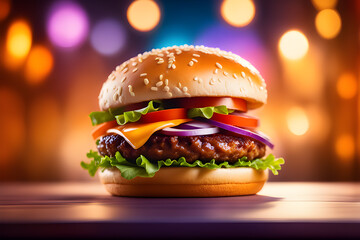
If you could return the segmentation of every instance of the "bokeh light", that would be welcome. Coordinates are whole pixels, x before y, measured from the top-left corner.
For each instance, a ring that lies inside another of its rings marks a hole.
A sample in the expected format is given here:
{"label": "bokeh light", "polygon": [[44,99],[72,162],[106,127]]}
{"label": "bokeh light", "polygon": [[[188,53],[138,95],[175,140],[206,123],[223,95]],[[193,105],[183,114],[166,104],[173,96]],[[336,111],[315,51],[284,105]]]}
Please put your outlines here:
{"label": "bokeh light", "polygon": [[357,81],[355,75],[351,73],[344,73],[338,78],[336,86],[337,92],[339,95],[341,97],[345,99],[349,99],[354,98],[357,92]]}
{"label": "bokeh light", "polygon": [[14,22],[10,25],[10,26],[7,33],[6,46],[7,51],[11,57],[18,59],[22,59],[26,57],[28,54],[31,47],[32,41],[32,33],[30,27],[26,21],[22,20],[18,20]]}
{"label": "bokeh light", "polygon": [[302,108],[298,107],[292,107],[287,113],[286,118],[288,129],[295,135],[299,135],[297,136],[304,135],[309,129],[309,122],[308,117],[304,110]]}
{"label": "bokeh light", "polygon": [[279,49],[282,55],[286,58],[291,60],[295,60],[300,59],[304,57],[308,51],[309,47],[309,44],[307,39],[305,35],[301,32],[297,30],[290,30],[283,34],[279,42]]}
{"label": "bokeh light", "polygon": [[10,12],[11,7],[10,0],[0,0],[0,21],[4,20],[9,14]]}
{"label": "bokeh light", "polygon": [[233,26],[238,27],[243,27],[249,24],[253,19],[255,15],[255,7],[254,3],[250,0],[224,0],[221,5],[221,15],[227,23]]}
{"label": "bokeh light", "polygon": [[314,6],[317,10],[330,9],[335,7],[337,3],[337,0],[312,0],[312,2]]}
{"label": "bokeh light", "polygon": [[127,18],[131,26],[136,29],[136,30],[145,32],[151,30],[157,26],[160,20],[161,14],[160,8],[156,2],[151,0],[134,0],[130,5],[127,11]]}
{"label": "bokeh light", "polygon": [[115,20],[110,19],[106,19],[96,23],[91,33],[90,42],[94,49],[100,53],[106,55],[112,55],[118,52],[125,45],[126,39],[126,32],[121,24]]}
{"label": "bokeh light", "polygon": [[336,140],[335,145],[335,149],[336,153],[341,160],[347,161],[351,160],[354,156],[355,152],[355,145],[354,138],[352,135],[348,134],[341,134]]}
{"label": "bokeh light", "polygon": [[222,24],[215,24],[217,25],[212,25],[205,29],[204,31],[200,32],[194,42],[195,45],[204,45],[210,47],[219,48],[223,50],[230,51],[236,54],[249,61],[253,65],[260,71],[262,76],[265,78],[267,83],[271,83],[270,82],[271,71],[273,70],[272,63],[268,58],[268,49],[266,49],[262,40],[255,31],[249,28],[247,29],[243,29],[240,31],[235,30],[230,26]]}
{"label": "bokeh light", "polygon": [[49,14],[47,25],[47,33],[51,41],[56,45],[62,47],[73,47],[83,42],[87,36],[89,24],[88,16],[84,10],[81,6],[73,2],[58,2],[53,5]]}
{"label": "bokeh light", "polygon": [[315,24],[317,31],[319,35],[326,39],[331,39],[337,36],[339,33],[341,29],[341,20],[340,16],[337,11],[330,9],[326,9],[321,11],[316,15],[315,22]]}
{"label": "bokeh light", "polygon": [[49,49],[43,46],[39,45],[35,46],[31,49],[31,50],[25,66],[25,76],[29,83],[34,84],[36,84],[42,82],[48,75],[51,71],[53,67],[53,62],[54,62],[52,54]]}

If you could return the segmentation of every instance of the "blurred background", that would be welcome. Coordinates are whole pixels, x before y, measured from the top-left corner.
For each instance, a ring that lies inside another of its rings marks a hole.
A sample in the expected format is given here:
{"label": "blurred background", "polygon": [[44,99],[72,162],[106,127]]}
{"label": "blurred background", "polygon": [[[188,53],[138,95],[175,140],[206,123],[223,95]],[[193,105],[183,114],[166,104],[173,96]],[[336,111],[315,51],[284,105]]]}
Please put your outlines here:
{"label": "blurred background", "polygon": [[278,0],[274,1],[246,0],[190,0],[86,1],[34,0],[30,1],[0,0],[0,181],[98,181],[80,167],[80,161],[87,160],[85,154],[91,149],[95,149],[95,144],[90,135],[92,128],[88,114],[99,109],[97,98],[103,82],[115,67],[129,58],[150,49],[184,44],[210,46],[233,52],[248,60],[261,72],[267,83],[269,92],[268,105],[251,113],[261,118],[261,130],[271,137],[275,145],[274,155],[285,157],[286,164],[278,177],[271,177],[272,181],[360,181],[359,78],[359,50],[360,0]]}

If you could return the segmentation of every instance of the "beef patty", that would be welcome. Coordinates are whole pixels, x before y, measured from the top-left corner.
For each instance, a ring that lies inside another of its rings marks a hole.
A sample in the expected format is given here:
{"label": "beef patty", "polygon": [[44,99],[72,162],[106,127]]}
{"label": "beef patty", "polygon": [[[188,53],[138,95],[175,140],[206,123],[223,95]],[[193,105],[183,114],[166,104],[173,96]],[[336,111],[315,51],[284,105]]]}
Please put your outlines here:
{"label": "beef patty", "polygon": [[101,138],[97,147],[100,154],[104,156],[114,156],[117,151],[119,151],[123,157],[130,161],[133,161],[141,155],[145,156],[149,160],[153,162],[160,160],[173,159],[177,159],[184,156],[189,164],[196,160],[200,160],[203,162],[208,162],[214,158],[217,162],[227,161],[231,163],[235,162],[240,158],[246,156],[249,160],[264,157],[266,148],[264,144],[260,142],[244,136],[234,136],[222,134],[217,134],[202,136],[190,136],[184,137],[163,135],[158,133],[151,136],[147,142],[143,146],[138,149],[134,149],[126,142],[124,138],[119,135],[111,134],[106,135]]}

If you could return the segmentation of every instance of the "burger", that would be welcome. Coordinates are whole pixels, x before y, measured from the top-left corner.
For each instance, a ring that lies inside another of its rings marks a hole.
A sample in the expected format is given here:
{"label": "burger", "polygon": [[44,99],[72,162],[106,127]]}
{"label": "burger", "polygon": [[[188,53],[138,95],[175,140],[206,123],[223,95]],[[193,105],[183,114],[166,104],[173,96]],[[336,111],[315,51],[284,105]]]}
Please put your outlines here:
{"label": "burger", "polygon": [[259,108],[266,103],[267,93],[265,81],[257,70],[247,61],[235,54],[215,48],[183,45],[151,50],[130,59],[115,68],[103,85],[99,97],[99,104],[101,111],[93,112],[89,115],[94,126],[92,136],[97,146],[97,151],[91,151],[86,155],[92,161],[80,163],[93,177],[98,169],[100,179],[109,193],[118,196],[161,197],[204,197],[250,195],[259,192],[268,178],[269,169],[276,176],[285,160],[276,158],[272,154],[265,156],[266,147],[274,148],[272,142],[262,133],[257,130],[260,120],[247,114],[248,110]]}

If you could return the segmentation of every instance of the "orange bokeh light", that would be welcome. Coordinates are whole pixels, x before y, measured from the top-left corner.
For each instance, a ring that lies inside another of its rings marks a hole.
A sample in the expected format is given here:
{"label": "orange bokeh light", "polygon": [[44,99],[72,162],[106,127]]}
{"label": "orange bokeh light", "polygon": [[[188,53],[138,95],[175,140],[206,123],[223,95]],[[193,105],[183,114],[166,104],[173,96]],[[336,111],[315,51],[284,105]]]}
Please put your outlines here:
{"label": "orange bokeh light", "polygon": [[243,27],[249,24],[253,19],[255,15],[255,7],[254,3],[250,0],[224,0],[221,5],[221,14],[225,21],[231,25],[237,27]]}
{"label": "orange bokeh light", "polygon": [[353,74],[349,73],[345,73],[341,75],[337,81],[336,87],[338,95],[341,97],[345,99],[349,99],[354,98],[357,92],[357,82],[356,78]]}
{"label": "orange bokeh light", "polygon": [[31,47],[32,41],[32,33],[30,27],[28,23],[22,20],[16,20],[18,21],[13,22],[8,30],[7,34],[6,47],[7,50],[10,55],[16,58],[22,59],[26,57],[28,54]]}
{"label": "orange bokeh light", "polygon": [[341,24],[342,26],[341,19],[339,13],[335,10],[330,9],[326,9],[321,11],[316,15],[315,22],[316,29],[320,36],[326,39],[331,39],[336,37],[339,33],[341,29]]}
{"label": "orange bokeh light", "polygon": [[279,50],[282,55],[286,58],[292,60],[296,60],[300,59],[304,57],[308,51],[309,47],[309,44],[307,39],[305,35],[301,32],[297,30],[290,30],[283,34],[279,41]]}
{"label": "orange bokeh light", "polygon": [[352,159],[354,157],[355,151],[355,141],[353,136],[349,134],[343,134],[338,137],[335,143],[335,150],[340,159],[344,161],[348,161]]}
{"label": "orange bokeh light", "polygon": [[288,129],[295,135],[299,135],[297,136],[304,135],[309,129],[309,122],[308,117],[306,113],[302,108],[298,107],[293,107],[288,111],[287,116],[286,115]]}
{"label": "orange bokeh light", "polygon": [[134,0],[130,5],[127,11],[127,18],[131,26],[137,30],[140,31],[146,32],[151,30],[157,26],[160,20],[161,13],[158,5],[155,1],[149,0]]}
{"label": "orange bokeh light", "polygon": [[312,0],[312,2],[314,6],[317,10],[330,9],[335,7],[337,3],[337,0]]}
{"label": "orange bokeh light", "polygon": [[51,53],[46,47],[38,45],[39,46],[34,46],[31,50],[25,66],[25,76],[29,83],[34,84],[40,83],[42,81],[46,78],[51,71],[53,67],[53,61],[54,63],[53,57]]}

